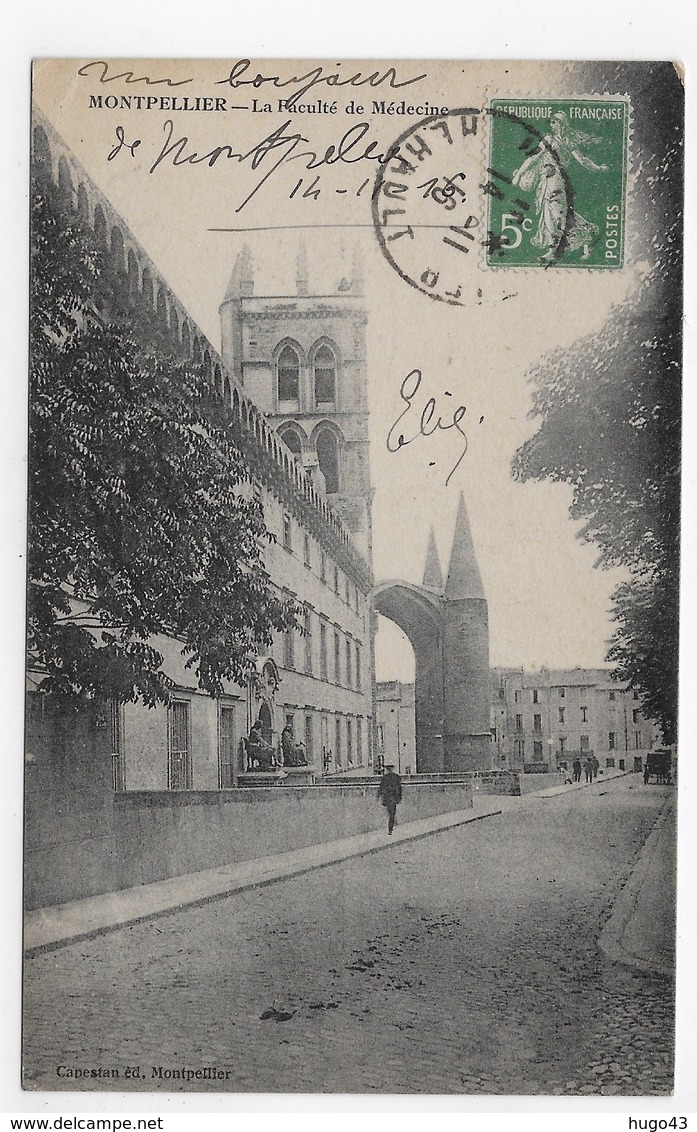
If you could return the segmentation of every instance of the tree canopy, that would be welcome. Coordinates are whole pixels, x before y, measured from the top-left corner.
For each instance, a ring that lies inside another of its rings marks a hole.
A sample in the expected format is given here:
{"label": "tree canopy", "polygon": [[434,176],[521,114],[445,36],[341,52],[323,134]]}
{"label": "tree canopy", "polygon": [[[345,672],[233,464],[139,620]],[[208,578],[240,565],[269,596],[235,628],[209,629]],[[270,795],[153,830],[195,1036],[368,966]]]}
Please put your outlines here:
{"label": "tree canopy", "polygon": [[[624,305],[613,309],[601,332],[541,361],[530,374],[534,384],[532,416],[539,424],[536,432],[519,450],[513,462],[513,475],[523,480],[544,478],[573,485],[572,518],[584,520],[579,536],[599,547],[599,567],[624,566],[628,579],[613,592],[612,616],[617,625],[607,654],[617,674],[641,694],[646,713],[660,722],[667,743],[676,739],[679,575],[681,371],[681,220],[682,214],[681,99],[676,93],[677,78],[664,72],[649,90],[654,119],[647,114],[648,100],[640,95],[634,109],[638,132],[637,159],[643,171],[633,217],[633,259],[647,258],[647,272],[640,286]],[[662,86],[666,88],[659,121],[655,121]]]}
{"label": "tree canopy", "polygon": [[274,632],[296,625],[294,603],[278,598],[263,563],[263,547],[271,538],[230,424],[229,410],[214,396],[201,368],[162,347],[168,338],[153,318],[134,331],[136,314],[119,295],[105,256],[78,217],[66,211],[55,188],[37,179],[32,194],[32,247],[28,600],[28,663],[42,675],[40,687],[66,705],[96,696],[124,701],[142,698],[149,705],[168,700],[173,685],[152,638],[158,633],[176,639],[202,690],[216,696],[227,679],[243,683]]}

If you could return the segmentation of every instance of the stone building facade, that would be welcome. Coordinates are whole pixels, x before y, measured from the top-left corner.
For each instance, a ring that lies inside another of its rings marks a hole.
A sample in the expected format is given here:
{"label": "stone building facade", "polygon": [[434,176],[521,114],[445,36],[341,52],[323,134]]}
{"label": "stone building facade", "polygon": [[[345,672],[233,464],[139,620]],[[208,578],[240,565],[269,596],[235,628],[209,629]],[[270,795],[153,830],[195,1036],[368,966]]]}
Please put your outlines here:
{"label": "stone building facade", "polygon": [[[230,425],[249,471],[249,486],[263,503],[266,526],[276,539],[264,552],[265,565],[276,588],[303,608],[303,631],[279,635],[245,688],[230,684],[218,700],[199,692],[174,640],[154,639],[177,686],[171,705],[149,709],[139,704],[105,705],[94,716],[94,726],[111,737],[113,785],[116,791],[213,791],[238,786],[247,770],[243,741],[256,719],[280,760],[280,732],[289,721],[312,769],[288,768],[286,782],[355,771],[363,774],[372,763],[374,664],[370,598],[372,579],[366,392],[365,314],[357,275],[352,284],[340,277],[335,296],[310,296],[300,276],[297,296],[247,299],[249,252],[239,256],[221,309],[223,357],[216,351],[159,274],[153,262],[50,124],[37,112],[34,124],[34,169],[59,194],[66,218],[84,225],[109,255],[113,285],[122,297],[129,331],[135,338],[155,321],[176,355],[204,365],[212,388],[229,409]],[[31,710],[28,747],[48,758],[52,745],[37,733],[47,713]],[[31,780],[41,790],[41,769],[35,765]],[[30,677],[30,697],[35,695],[40,673]]]}
{"label": "stone building facade", "polygon": [[662,743],[660,728],[643,714],[639,695],[624,684],[613,680],[609,669],[596,668],[528,671],[511,668],[493,668],[491,674],[491,730],[492,766],[511,770],[548,768],[552,772],[563,762],[570,766],[576,756],[583,762],[591,752],[598,759],[601,768],[633,769],[641,766],[648,751]]}
{"label": "stone building facade", "polygon": [[386,765],[393,762],[399,774],[406,776],[416,773],[415,685],[394,680],[377,683],[377,692],[375,708],[376,726],[375,771],[380,774]]}

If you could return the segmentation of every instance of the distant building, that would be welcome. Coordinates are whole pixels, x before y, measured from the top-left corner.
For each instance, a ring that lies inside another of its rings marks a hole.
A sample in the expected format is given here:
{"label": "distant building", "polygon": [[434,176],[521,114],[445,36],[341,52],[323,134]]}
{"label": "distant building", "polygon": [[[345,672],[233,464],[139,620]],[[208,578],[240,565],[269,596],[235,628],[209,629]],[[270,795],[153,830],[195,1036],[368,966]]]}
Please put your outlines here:
{"label": "distant building", "polygon": [[[633,769],[643,763],[648,752],[663,743],[660,727],[644,715],[638,695],[625,685],[612,679],[609,670],[601,668],[529,671],[513,668],[493,668],[491,672],[491,768],[516,770],[549,768],[553,772],[564,762],[569,768],[575,757],[585,760],[592,752],[602,768]],[[375,756],[376,770],[383,761],[399,762],[400,774],[415,772],[414,684],[389,681],[377,683],[376,711],[377,735]]]}
{"label": "distant building", "polygon": [[376,707],[375,712],[376,716],[377,732],[375,759],[375,772],[380,773],[391,761],[402,776],[416,773],[415,687],[414,683],[403,683],[395,681],[377,682]]}
{"label": "distant building", "polygon": [[660,727],[643,714],[639,694],[612,678],[610,671],[602,668],[528,671],[512,668],[493,668],[491,672],[491,732],[492,766],[517,770],[528,767],[556,769],[561,763],[571,764],[576,756],[583,760],[592,752],[603,768],[631,769],[643,762],[646,752],[662,742]]}

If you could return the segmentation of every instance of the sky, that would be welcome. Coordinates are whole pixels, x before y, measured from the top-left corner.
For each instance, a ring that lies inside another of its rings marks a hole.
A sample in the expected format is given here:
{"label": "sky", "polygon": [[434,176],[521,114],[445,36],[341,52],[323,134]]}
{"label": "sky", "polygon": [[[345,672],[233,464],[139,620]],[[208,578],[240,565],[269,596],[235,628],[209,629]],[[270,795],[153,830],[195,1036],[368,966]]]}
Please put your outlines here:
{"label": "sky", "polygon": [[[569,667],[602,665],[612,626],[608,616],[611,594],[622,574],[594,569],[597,551],[577,538],[578,526],[568,516],[572,490],[564,484],[514,482],[509,469],[517,448],[532,434],[530,368],[542,357],[597,331],[634,289],[647,266],[628,257],[628,266],[619,271],[486,269],[481,248],[460,259],[461,305],[438,302],[406,282],[383,253],[375,234],[369,205],[376,164],[369,159],[321,166],[317,183],[302,161],[283,163],[240,209],[261,175],[234,161],[172,163],[171,155],[157,161],[166,141],[179,143],[180,159],[226,144],[244,153],[284,123],[308,140],[300,149],[321,153],[358,120],[346,112],[352,98],[368,107],[375,98],[420,105],[478,106],[494,94],[519,95],[566,88],[569,68],[559,64],[400,64],[396,75],[405,85],[396,91],[318,86],[300,100],[309,104],[335,96],[338,114],[277,113],[278,98],[289,90],[232,88],[224,83],[231,61],[146,67],[141,60],[131,79],[167,77],[179,87],[110,80],[126,67],[91,67],[79,76],[80,61],[39,62],[33,78],[36,102],[123,218],[167,282],[215,347],[220,346],[219,309],[236,255],[246,242],[256,265],[256,295],[292,293],[300,238],[307,247],[311,293],[332,291],[358,254],[365,276],[375,578],[421,582],[430,525],[446,572],[459,493],[464,492],[489,610],[490,656],[492,665]],[[406,376],[417,368],[422,376],[408,424],[431,396],[445,425],[461,405],[468,450],[453,472],[465,444],[457,429],[442,430],[389,452],[387,438],[405,404],[399,393]],[[248,109],[215,113],[89,108],[90,96],[123,94],[223,97]],[[376,650],[378,679],[413,679],[413,654],[400,629],[381,618]],[[483,122],[476,137],[467,138],[457,152],[456,166],[466,173],[471,212],[485,207],[476,187],[486,166],[486,128]],[[414,248],[394,241],[389,247],[413,276],[441,263],[440,233],[421,232]],[[379,149],[386,148],[419,119],[363,113]],[[445,144],[429,166],[453,176],[452,154]],[[303,75],[302,66],[273,63],[265,75]],[[443,212],[414,201],[420,218]],[[347,74],[329,60],[324,73]],[[267,102],[272,112],[253,112]]]}

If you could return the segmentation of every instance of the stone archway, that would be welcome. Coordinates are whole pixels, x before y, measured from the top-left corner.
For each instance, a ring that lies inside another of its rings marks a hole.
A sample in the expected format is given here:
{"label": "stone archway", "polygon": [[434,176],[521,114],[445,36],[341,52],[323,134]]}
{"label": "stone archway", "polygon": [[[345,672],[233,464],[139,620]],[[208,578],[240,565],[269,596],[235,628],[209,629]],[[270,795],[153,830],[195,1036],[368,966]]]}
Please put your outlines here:
{"label": "stone archway", "polygon": [[444,723],[442,623],[442,600],[420,587],[399,581],[386,581],[373,591],[373,609],[396,624],[407,636],[413,648],[415,660],[416,773],[442,772],[444,767],[443,732]]}
{"label": "stone archway", "polygon": [[423,584],[419,586],[401,581],[386,581],[375,587],[372,597],[374,610],[397,624],[408,637],[415,655],[416,773],[459,773],[463,771],[489,769],[491,760],[489,650],[488,609],[479,572],[463,496],[459,500],[455,531],[447,579],[444,584],[432,532],[429,543]]}

